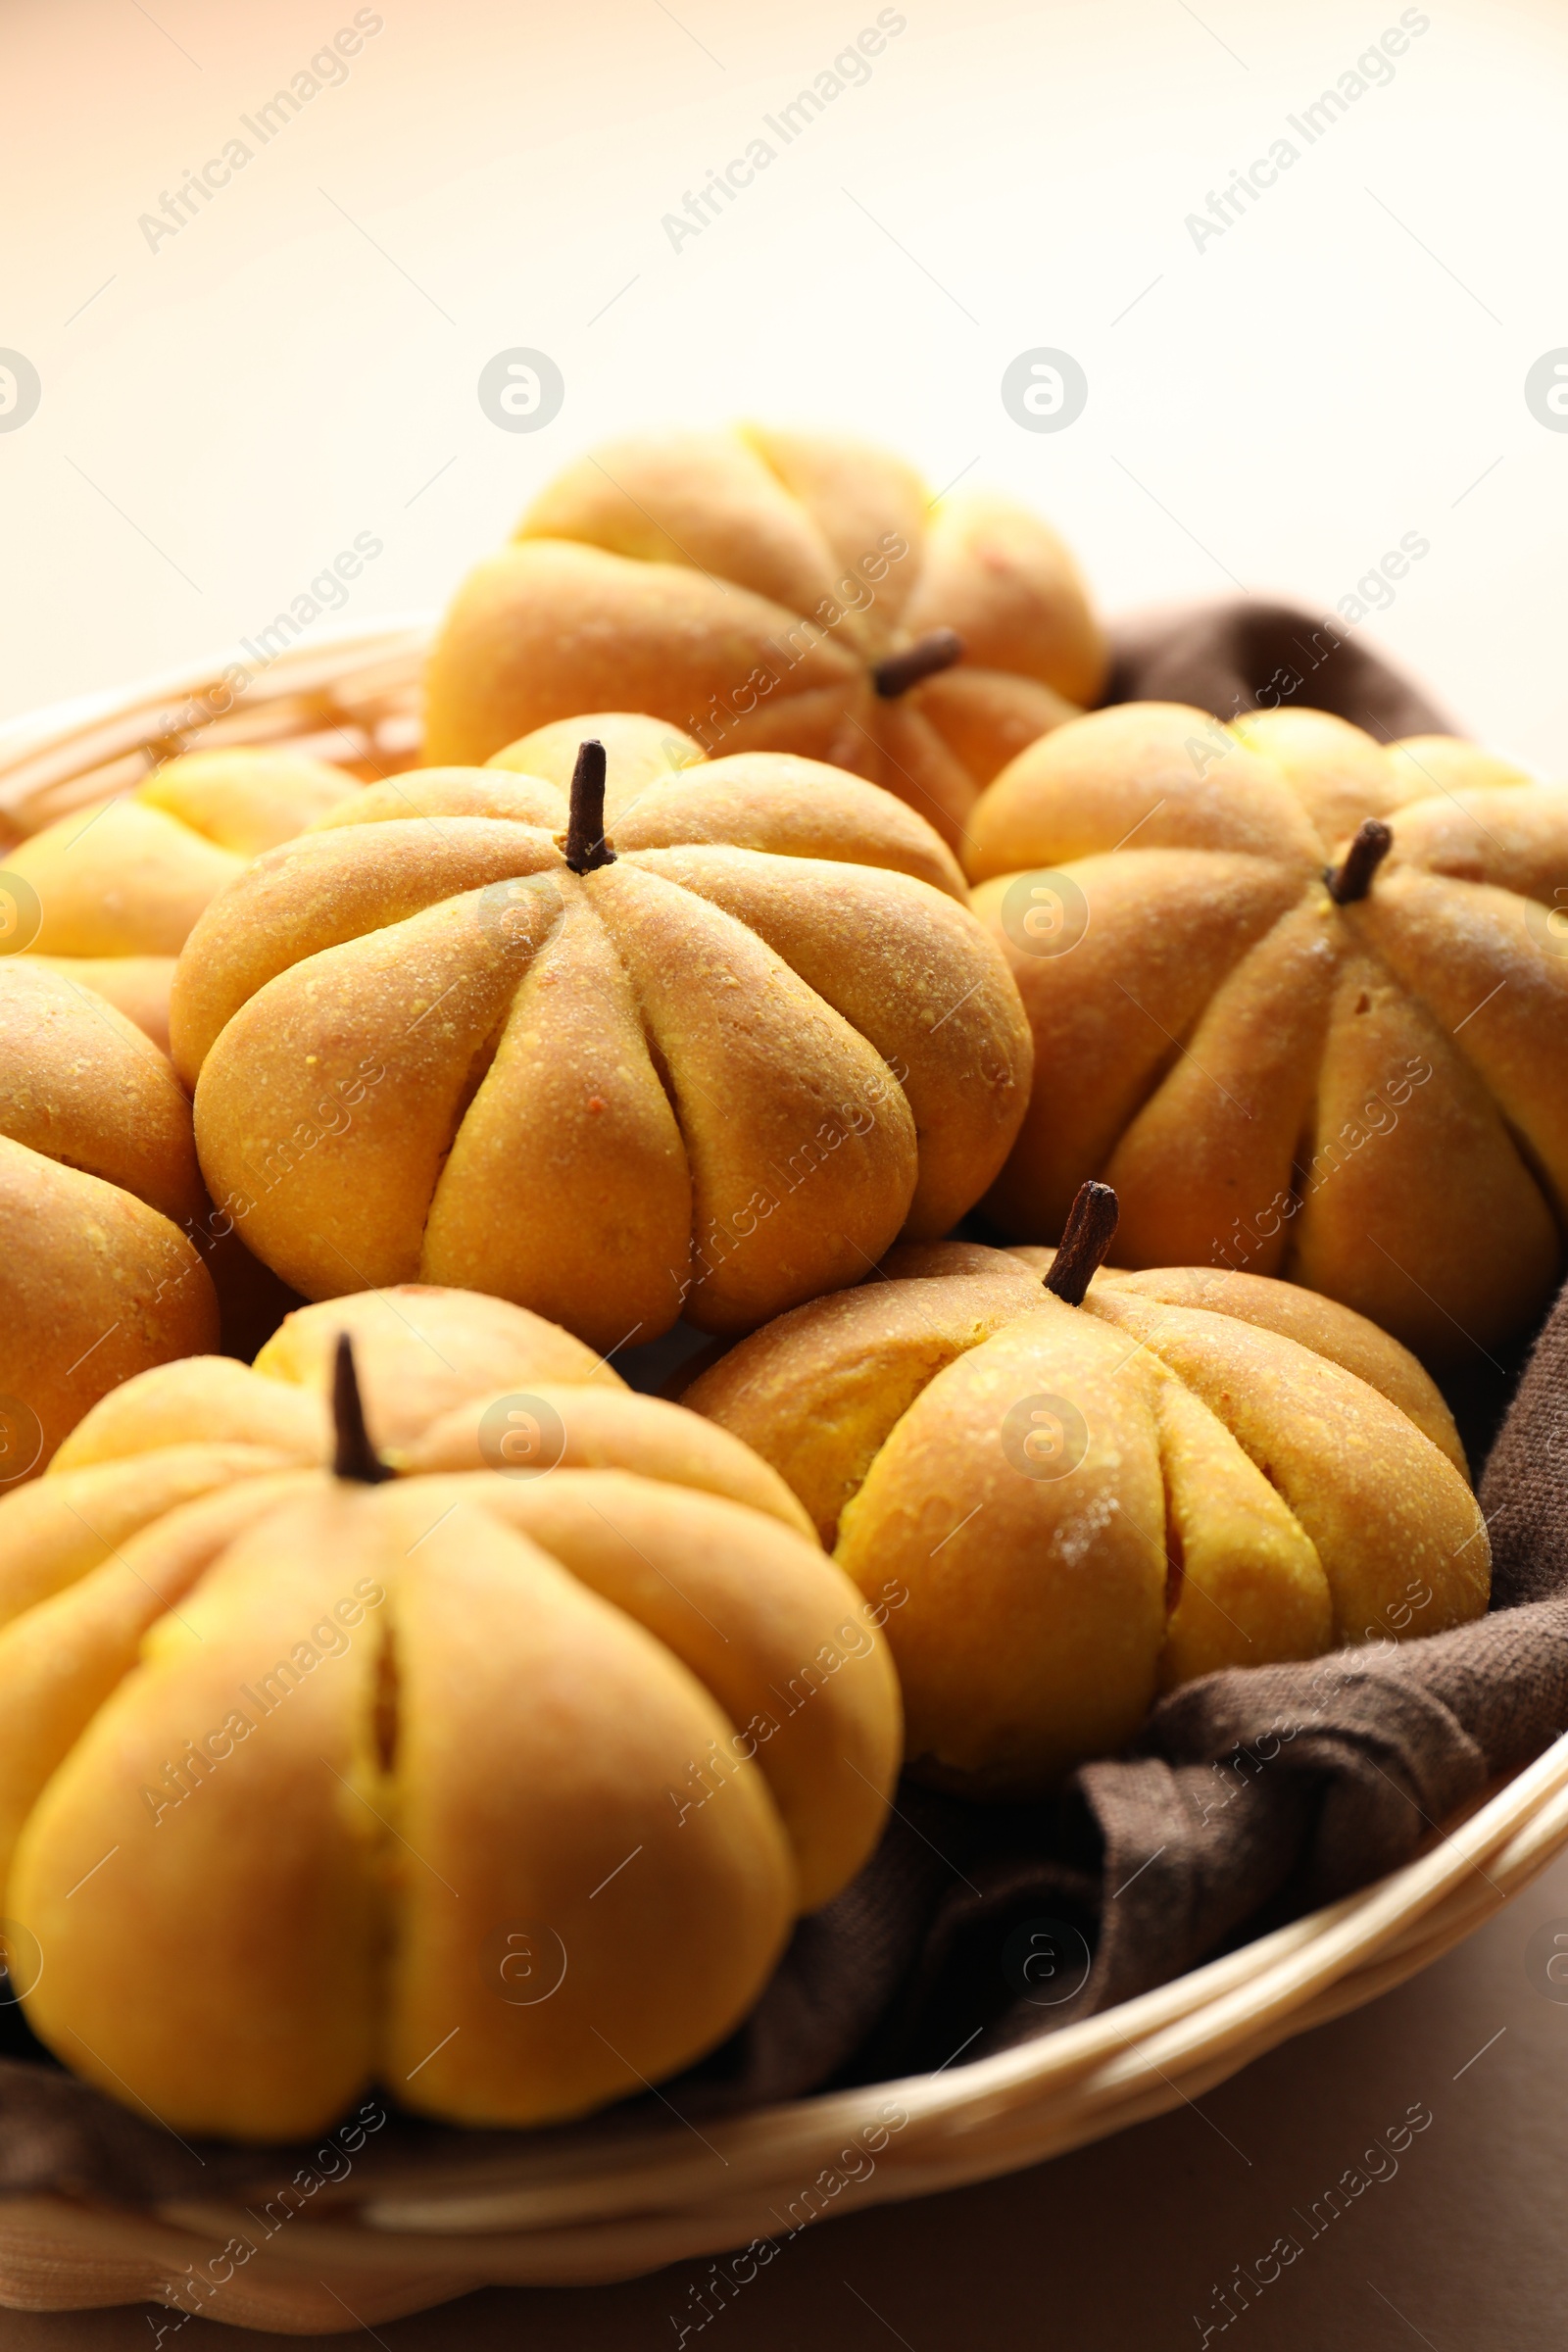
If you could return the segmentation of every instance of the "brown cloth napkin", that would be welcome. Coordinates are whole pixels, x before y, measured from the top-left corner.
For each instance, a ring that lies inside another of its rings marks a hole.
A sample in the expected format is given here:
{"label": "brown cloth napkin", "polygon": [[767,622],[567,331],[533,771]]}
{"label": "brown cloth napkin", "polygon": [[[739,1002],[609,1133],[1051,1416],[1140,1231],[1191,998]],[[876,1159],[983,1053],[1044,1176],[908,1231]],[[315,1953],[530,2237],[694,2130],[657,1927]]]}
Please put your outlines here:
{"label": "brown cloth napkin", "polygon": [[1332,614],[1315,616],[1303,608],[1249,595],[1161,610],[1126,618],[1111,625],[1112,664],[1103,701],[1108,705],[1135,699],[1186,702],[1228,720],[1248,710],[1304,707],[1330,710],[1382,740],[1456,730],[1435,703],[1360,641],[1353,625]]}
{"label": "brown cloth napkin", "polygon": [[[1568,1290],[1544,1326],[1490,1457],[1480,1492],[1494,1552],[1492,1612],[1476,1624],[1432,1638],[1345,1650],[1305,1664],[1214,1674],[1161,1699],[1130,1751],[1084,1767],[1052,1805],[974,1807],[906,1784],[900,1788],[879,1850],[846,1893],[801,1926],[755,2012],[728,2045],[662,2093],[685,2115],[972,2060],[1112,2005],[1405,1863],[1440,1823],[1568,1728]],[[0,2016],[0,2187],[160,2199],[344,2168],[333,2137],[270,2154],[180,2140],[67,2075],[38,2047],[14,2002]],[[1255,677],[1303,616],[1250,604],[1225,607],[1147,644],[1139,684],[1227,712],[1232,678]],[[371,2103],[381,2123],[349,2138],[362,2182],[393,2160],[503,2147],[523,2136],[423,2125]],[[1395,679],[1341,666],[1338,682],[1390,734],[1432,728],[1435,714]]]}

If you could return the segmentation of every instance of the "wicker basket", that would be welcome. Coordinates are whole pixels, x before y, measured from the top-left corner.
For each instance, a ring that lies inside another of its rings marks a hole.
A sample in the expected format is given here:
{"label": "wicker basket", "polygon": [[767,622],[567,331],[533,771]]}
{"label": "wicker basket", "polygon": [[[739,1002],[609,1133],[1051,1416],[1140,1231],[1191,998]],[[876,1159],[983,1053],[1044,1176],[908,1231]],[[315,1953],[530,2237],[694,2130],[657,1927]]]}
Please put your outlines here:
{"label": "wicker basket", "polygon": [[[273,2229],[257,2216],[280,2185],[262,2159],[244,2193],[149,2211],[34,2194],[0,2200],[0,2304],[69,2310],[143,2299],[279,2333],[343,2330],[426,2307],[482,2285],[606,2282],[765,2239],[775,2245],[811,2220],[982,2180],[1061,2153],[1199,2096],[1278,2043],[1376,1997],[1438,1959],[1521,1890],[1568,1844],[1568,1736],[1390,1877],[1146,1995],[994,2057],[935,2074],[688,2124],[672,2114],[619,2113],[497,2153],[378,2165],[371,2180],[349,2172]],[[297,741],[368,777],[407,767],[418,758],[417,682],[425,620],[328,635],[279,657],[235,697],[222,687],[222,662],[53,712],[0,734],[0,822],[11,839],[135,781],[155,763],[195,743]],[[840,2163],[856,2142],[855,2179]]]}

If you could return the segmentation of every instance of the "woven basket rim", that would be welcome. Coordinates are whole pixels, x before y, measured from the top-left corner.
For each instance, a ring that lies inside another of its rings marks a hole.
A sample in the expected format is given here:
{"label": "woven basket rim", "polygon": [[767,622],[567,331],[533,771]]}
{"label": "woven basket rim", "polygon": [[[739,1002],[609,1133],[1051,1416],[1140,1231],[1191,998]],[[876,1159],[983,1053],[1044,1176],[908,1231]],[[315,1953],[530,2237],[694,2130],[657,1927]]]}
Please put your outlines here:
{"label": "woven basket rim", "polygon": [[[624,2278],[757,2239],[881,2104],[906,2115],[865,2180],[845,2181],[831,2215],[986,2180],[1064,2152],[1198,2096],[1287,2038],[1363,2003],[1424,1968],[1501,1908],[1568,1845],[1568,1733],[1406,1864],[1367,1886],[1111,2009],[964,2066],[703,2118],[702,2149],[683,2124],[609,2115],[507,2152],[393,2162],[368,2183],[346,2180],[319,2197],[317,2215],[201,2305],[206,2317],[284,2332],[348,2328],[347,2304],[369,2321],[422,2308],[485,2283],[574,2283]],[[140,2211],[37,2195],[0,2202],[0,2305],[70,2309],[134,2299],[179,2301],[172,2276],[219,2253],[246,2208],[220,2198]],[[0,724],[0,815],[40,779],[63,781],[142,749],[150,764],[170,739],[153,716],[196,695],[245,657],[238,647],[112,690],[74,697]],[[385,666],[412,693],[435,614],[424,611],[323,625],[273,659],[233,701],[236,711],[320,692]]]}
{"label": "woven basket rim", "polygon": [[[706,2130],[724,2144],[732,2166],[754,2152],[771,2165],[781,2132],[804,2121],[811,2142],[825,2148],[854,2131],[871,2105],[891,2099],[915,2107],[924,2127],[949,2129],[1001,2095],[1091,2075],[1105,2082],[1192,2061],[1199,2019],[1206,2032],[1289,2018],[1294,2006],[1363,1966],[1460,1886],[1465,1879],[1552,1803],[1563,1818],[1554,1835],[1568,1843],[1568,1734],[1562,1736],[1409,1863],[1357,1890],[1106,2010],[947,2073],[924,2073],[760,2105],[734,2116],[704,2120]],[[561,2160],[555,2147],[542,2147],[536,2160],[525,2150],[465,2161],[448,2152],[439,2167],[447,2196],[424,2198],[377,2186],[361,2208],[373,2226],[443,2231],[471,2227],[460,2176],[476,2174],[493,2181],[511,2170],[555,2169]],[[677,2204],[681,2192],[671,2174],[703,2169],[701,2156],[687,2158],[678,2124],[626,2135],[639,2179],[657,2164],[660,2193]],[[1492,1895],[1489,1911],[1508,1898]]]}
{"label": "woven basket rim", "polygon": [[[114,687],[77,693],[0,720],[0,783],[7,769],[34,752],[97,723],[132,710],[198,691],[206,681],[220,679],[230,667],[252,665],[237,639],[207,656],[177,663]],[[426,643],[440,619],[440,608],[423,607],[378,614],[368,619],[341,620],[312,628],[308,639],[279,653],[256,677],[256,682],[291,680],[302,668],[316,669],[320,656],[330,654],[345,660],[360,653],[381,657],[410,638]]]}
{"label": "woven basket rim", "polygon": [[[798,2233],[784,2219],[854,2125],[885,2102],[916,2109],[866,2178],[847,2182],[838,2203],[799,2224],[975,2183],[1039,2162],[1197,2098],[1283,2040],[1363,2004],[1430,1965],[1524,1888],[1568,1843],[1568,1734],[1563,1735],[1421,1856],[1370,1886],[1103,2015],[944,2078],[924,2076],[784,2103],[706,2124],[716,2153],[757,2143],[752,2180],[702,2195],[674,2176],[664,2133],[644,2136],[642,2167],[630,2174],[591,2170],[593,2125],[581,2131],[582,2166],[562,2168],[556,2148],[542,2191],[483,2190],[451,2161],[429,2168],[433,2179],[338,2196],[200,2304],[205,2317],[278,2332],[331,2331],[427,2307],[484,2285],[603,2283]],[[257,2238],[255,2206],[222,2197],[167,2204],[155,2214],[25,2196],[0,2203],[0,2303],[62,2310],[143,2298],[192,2308],[179,2277],[217,2264],[236,2236]],[[1094,2034],[1102,2045],[1088,2066],[1063,2071],[1061,2053],[1076,2034],[1080,2056]],[[1047,2069],[1066,2078],[1036,2097]]]}

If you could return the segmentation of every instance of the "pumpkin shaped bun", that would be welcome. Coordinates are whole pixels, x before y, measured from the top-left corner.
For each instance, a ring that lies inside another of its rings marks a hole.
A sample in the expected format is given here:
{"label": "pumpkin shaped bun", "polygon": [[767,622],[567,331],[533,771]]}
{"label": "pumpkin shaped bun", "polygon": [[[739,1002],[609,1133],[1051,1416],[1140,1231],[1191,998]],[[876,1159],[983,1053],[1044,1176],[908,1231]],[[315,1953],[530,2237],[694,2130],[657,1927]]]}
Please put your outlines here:
{"label": "pumpkin shaped bun", "polygon": [[1265,712],[1228,727],[1185,706],[1128,704],[1072,722],[1011,762],[976,808],[967,858],[977,908],[1007,956],[1030,1014],[1038,1057],[1032,1107],[987,1207],[1017,1240],[1053,1240],[1082,1180],[1104,1179],[1122,1201],[1117,1252],[1129,1266],[1212,1262],[1301,1282],[1365,1313],[1437,1365],[1495,1348],[1537,1318],[1558,1279],[1568,1194],[1568,788],[1543,786],[1471,745],[1441,737],[1383,747],[1340,718],[1312,710]]}
{"label": "pumpkin shaped bun", "polygon": [[476,1289],[530,1306],[603,1348],[664,1332],[680,1315],[712,1332],[747,1330],[782,1307],[858,1279],[901,1231],[922,1239],[945,1232],[999,1172],[1024,1111],[1031,1060],[1027,1025],[1002,956],[969,911],[956,863],[927,824],[876,787],[796,758],[763,753],[710,762],[658,721],[621,715],[606,748],[578,739],[569,790],[561,785],[561,729],[503,768],[431,770],[367,788],[311,833],[259,858],[208,907],[181,956],[171,1005],[175,1062],[194,1093],[198,1150],[213,1198],[243,1221],[248,1247],[307,1298],[416,1279]]}
{"label": "pumpkin shaped bun", "polygon": [[[739,1442],[658,1400],[631,1396],[570,1337],[500,1302],[418,1290],[302,1310],[270,1346],[268,1369],[199,1384],[123,1391],[69,1467],[0,1506],[0,1874],[12,1946],[44,1955],[25,2003],[32,2028],[75,2072],[181,2129],[264,2140],[323,2129],[373,2079],[416,2110],[466,2124],[523,2125],[577,2115],[673,2072],[723,2039],[760,1993],[798,1914],[825,1902],[855,1872],[879,1835],[901,1748],[898,1690],[885,1646],[855,1590],[797,1527],[797,1506]],[[496,1377],[540,1384],[532,1396],[502,1398],[514,1421],[558,1409],[568,1436],[559,1461],[498,1454],[502,1469],[395,1475],[372,1442],[383,1411],[403,1461]],[[45,1522],[16,1508],[51,1488],[99,1504],[118,1537],[51,1553]],[[334,1398],[329,1422],[315,1378],[324,1370]],[[360,1395],[354,1334],[372,1375]]]}
{"label": "pumpkin shaped bun", "polygon": [[885,452],[847,441],[750,426],[623,442],[578,460],[537,498],[510,546],[480,563],[460,590],[429,657],[425,759],[432,763],[483,761],[515,738],[574,712],[629,705],[694,736],[710,752],[787,751],[855,771],[906,799],[956,845],[977,793],[1019,749],[1098,696],[1106,653],[1072,558],[1050,527],[1008,499],[963,492],[934,501],[912,469]]}
{"label": "pumpkin shaped bun", "polygon": [[68,1433],[101,1395],[149,1366],[218,1345],[218,1305],[207,1268],[179,1226],[204,1205],[187,1102],[167,1059],[135,1026],[96,994],[24,958],[0,959],[0,1490],[42,1469]]}
{"label": "pumpkin shaped bun", "polygon": [[296,752],[236,747],[174,757],[128,793],[73,810],[5,854],[6,877],[30,893],[26,922],[21,922],[11,952],[27,951],[107,998],[167,1051],[169,990],[176,956],[205,904],[255,856],[310,826],[358,786],[349,772]]}
{"label": "pumpkin shaped bun", "polygon": [[1123,1745],[1159,1692],[1214,1669],[1311,1657],[1340,1644],[1435,1633],[1483,1613],[1491,1583],[1488,1539],[1450,1418],[1432,1381],[1398,1344],[1340,1304],[1269,1279],[1206,1268],[1098,1274],[1115,1223],[1114,1195],[1086,1185],[1059,1251],[1000,1252],[961,1243],[895,1251],[883,1281],[798,1309],[734,1348],[686,1391],[686,1401],[744,1439],[783,1473],[850,1577],[880,1596],[905,1696],[912,1770],[983,1797],[1038,1794],[1078,1762]]}

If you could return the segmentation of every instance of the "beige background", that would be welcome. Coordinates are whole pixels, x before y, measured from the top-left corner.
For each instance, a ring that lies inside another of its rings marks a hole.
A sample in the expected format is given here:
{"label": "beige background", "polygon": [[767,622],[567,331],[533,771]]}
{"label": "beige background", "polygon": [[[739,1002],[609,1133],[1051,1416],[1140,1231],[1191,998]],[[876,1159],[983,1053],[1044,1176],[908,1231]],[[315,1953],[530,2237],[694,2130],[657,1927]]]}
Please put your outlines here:
{"label": "beige background", "polygon": [[[1529,416],[1521,388],[1531,362],[1568,339],[1560,181],[1568,16],[1548,0],[1436,0],[1388,85],[1371,89],[1223,235],[1197,250],[1184,220],[1273,140],[1401,14],[1395,0],[906,0],[905,31],[702,235],[673,250],[661,221],[877,17],[872,0],[384,0],[382,31],[177,234],[151,251],[137,222],[353,19],[349,0],[5,0],[0,9],[0,342],[28,356],[44,384],[36,416],[0,443],[0,716],[185,661],[259,629],[363,529],[384,540],[347,616],[432,606],[571,450],[645,419],[761,415],[847,423],[909,451],[939,489],[965,470],[1032,497],[1066,528],[1110,608],[1169,593],[1277,587],[1331,608],[1407,532],[1432,543],[1371,629],[1429,677],[1474,729],[1550,771],[1563,764],[1568,684],[1559,657],[1561,487],[1568,441]],[[565,405],[543,432],[504,434],[480,413],[474,384],[490,356],[518,344],[549,352],[565,376]],[[998,397],[1006,362],[1039,345],[1066,348],[1088,372],[1089,407],[1064,433],[1021,431]]]}
{"label": "beige background", "polygon": [[[1401,16],[1393,0],[1149,0],[1028,8],[995,0],[909,0],[883,55],[720,218],[675,251],[661,221],[877,17],[870,0],[390,0],[341,86],[324,89],[180,232],[151,250],[137,222],[354,18],[345,0],[0,0],[0,345],[24,351],[43,380],[38,414],[0,441],[0,718],[217,651],[265,625],[360,531],[382,539],[342,619],[432,607],[570,451],[644,420],[756,414],[853,425],[916,456],[937,490],[963,474],[1026,494],[1066,528],[1107,608],[1242,586],[1332,607],[1407,532],[1431,545],[1368,627],[1482,735],[1552,774],[1568,768],[1561,540],[1568,436],[1542,429],[1522,398],[1529,365],[1568,339],[1560,185],[1568,17],[1545,1],[1437,0],[1388,86],[1370,89],[1226,234],[1197,250],[1184,222]],[[1147,2352],[1200,2341],[1192,2315],[1413,2099],[1432,2106],[1434,2129],[1227,2337],[1258,2352],[1432,2345],[1434,2352],[1558,2352],[1568,2317],[1562,2231],[1568,2017],[1524,1977],[1529,1930],[1568,1909],[1568,1866],[1414,1987],[1279,2053],[1192,2110],[1016,2180],[810,2233],[699,2341],[715,2347],[1054,2345]],[[670,2344],[693,2267],[607,2293],[501,2296],[374,2331],[392,2346]],[[1064,433],[1021,431],[998,397],[1005,364],[1039,345],[1066,348],[1088,372],[1089,406]],[[474,393],[485,361],[518,344],[549,352],[566,381],[562,414],[536,434],[498,431]],[[145,2314],[0,2321],[0,2341],[25,2347],[151,2344]]]}

